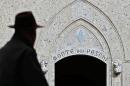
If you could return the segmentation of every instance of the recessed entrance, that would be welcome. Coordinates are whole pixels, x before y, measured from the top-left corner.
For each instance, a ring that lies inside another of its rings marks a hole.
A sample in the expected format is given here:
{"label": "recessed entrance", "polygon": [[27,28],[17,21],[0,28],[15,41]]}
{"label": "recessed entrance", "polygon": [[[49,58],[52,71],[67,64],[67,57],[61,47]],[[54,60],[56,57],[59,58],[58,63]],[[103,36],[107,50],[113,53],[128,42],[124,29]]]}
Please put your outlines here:
{"label": "recessed entrance", "polygon": [[106,63],[105,63],[102,61],[94,57],[85,55],[74,55],[67,57],[55,63],[55,86],[106,86]]}

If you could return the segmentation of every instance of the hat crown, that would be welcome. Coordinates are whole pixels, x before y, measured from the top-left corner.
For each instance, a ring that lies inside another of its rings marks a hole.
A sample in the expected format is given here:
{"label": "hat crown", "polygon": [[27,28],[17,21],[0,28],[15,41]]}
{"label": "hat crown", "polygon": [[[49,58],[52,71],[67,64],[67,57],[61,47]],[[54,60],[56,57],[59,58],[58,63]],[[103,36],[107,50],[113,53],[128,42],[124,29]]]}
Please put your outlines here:
{"label": "hat crown", "polygon": [[25,11],[27,12],[23,12],[16,15],[15,20],[15,25],[11,26],[8,27],[15,28],[19,28],[22,27],[20,28],[29,27],[42,27],[38,25],[37,24],[33,15],[31,11]]}
{"label": "hat crown", "polygon": [[32,12],[24,12],[22,13],[21,13],[17,15],[16,14],[16,18],[15,22],[16,26],[17,26],[20,27],[18,26],[22,27],[35,26],[36,24],[36,22],[33,15],[32,16]]}

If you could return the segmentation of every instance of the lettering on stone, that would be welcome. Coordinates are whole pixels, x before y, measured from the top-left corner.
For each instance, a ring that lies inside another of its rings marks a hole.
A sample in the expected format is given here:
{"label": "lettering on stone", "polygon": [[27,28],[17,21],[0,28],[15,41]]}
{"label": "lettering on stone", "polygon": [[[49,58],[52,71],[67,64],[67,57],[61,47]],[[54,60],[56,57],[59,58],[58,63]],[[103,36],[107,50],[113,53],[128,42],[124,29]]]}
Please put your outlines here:
{"label": "lettering on stone", "polygon": [[62,51],[59,53],[53,56],[52,55],[53,61],[57,61],[65,57],[72,55],[81,54],[93,56],[103,60],[104,61],[108,60],[106,59],[108,58],[104,56],[103,53],[100,52],[100,51],[92,49],[68,49],[70,50],[66,50]]}

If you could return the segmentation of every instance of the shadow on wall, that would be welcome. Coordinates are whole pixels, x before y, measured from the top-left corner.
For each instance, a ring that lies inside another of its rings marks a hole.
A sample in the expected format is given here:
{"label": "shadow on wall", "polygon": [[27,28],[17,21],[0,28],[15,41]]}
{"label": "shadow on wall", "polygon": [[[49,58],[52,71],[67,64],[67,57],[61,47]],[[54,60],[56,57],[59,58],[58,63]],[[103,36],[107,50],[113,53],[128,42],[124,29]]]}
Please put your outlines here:
{"label": "shadow on wall", "polygon": [[61,60],[56,63],[55,64],[55,86],[106,86],[106,63],[105,63],[102,61],[94,57],[85,55],[72,55],[74,56],[70,56]]}

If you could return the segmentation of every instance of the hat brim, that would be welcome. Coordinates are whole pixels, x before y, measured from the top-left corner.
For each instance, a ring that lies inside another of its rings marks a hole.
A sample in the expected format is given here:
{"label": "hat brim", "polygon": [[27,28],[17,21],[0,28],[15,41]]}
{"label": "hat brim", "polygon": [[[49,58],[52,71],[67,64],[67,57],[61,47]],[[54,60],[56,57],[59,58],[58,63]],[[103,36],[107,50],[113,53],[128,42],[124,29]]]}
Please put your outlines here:
{"label": "hat brim", "polygon": [[35,27],[40,28],[45,27],[43,26],[38,25]]}
{"label": "hat brim", "polygon": [[15,26],[11,25],[7,26],[10,28],[15,28]]}
{"label": "hat brim", "polygon": [[[12,28],[16,28],[16,26],[14,25],[10,25],[7,27]],[[36,25],[37,28],[41,28],[45,26]],[[20,27],[20,26],[19,25],[19,27]]]}

